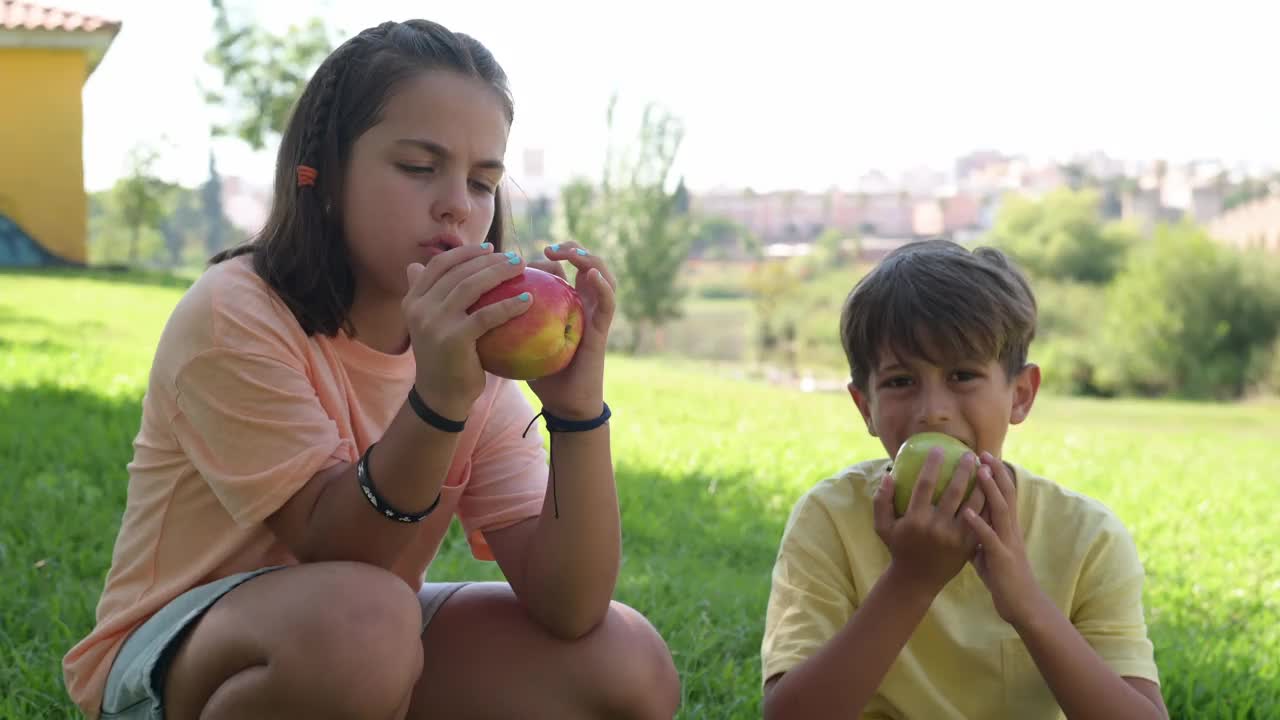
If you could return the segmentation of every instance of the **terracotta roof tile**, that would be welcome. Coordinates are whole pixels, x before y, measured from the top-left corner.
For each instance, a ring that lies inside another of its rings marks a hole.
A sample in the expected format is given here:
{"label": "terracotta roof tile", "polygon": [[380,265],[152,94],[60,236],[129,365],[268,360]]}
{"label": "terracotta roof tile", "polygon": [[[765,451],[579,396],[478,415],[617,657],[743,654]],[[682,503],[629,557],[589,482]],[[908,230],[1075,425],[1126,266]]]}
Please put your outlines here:
{"label": "terracotta roof tile", "polygon": [[53,8],[28,2],[13,0],[0,0],[0,29],[13,30],[23,29],[74,32],[92,32],[100,30],[119,30],[120,22],[81,13]]}

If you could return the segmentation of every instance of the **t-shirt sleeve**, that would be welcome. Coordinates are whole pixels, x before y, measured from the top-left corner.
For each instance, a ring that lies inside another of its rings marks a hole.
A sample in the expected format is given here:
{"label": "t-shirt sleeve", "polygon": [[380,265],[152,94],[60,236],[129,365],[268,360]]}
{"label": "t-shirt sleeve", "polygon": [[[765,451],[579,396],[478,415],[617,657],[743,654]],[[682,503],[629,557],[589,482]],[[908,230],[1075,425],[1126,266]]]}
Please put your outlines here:
{"label": "t-shirt sleeve", "polygon": [[1153,645],[1148,636],[1143,607],[1144,572],[1134,541],[1118,519],[1111,517],[1104,524],[1084,562],[1078,592],[1071,619],[1076,628],[1110,668],[1122,676],[1142,678],[1159,683]]}
{"label": "t-shirt sleeve", "polygon": [[177,415],[173,421],[173,433],[192,463],[237,524],[258,524],[275,512],[315,474],[341,462],[352,462],[357,458],[353,442],[340,436],[336,423],[328,416],[304,370],[286,360],[219,346],[198,354],[181,367],[175,376]]}
{"label": "t-shirt sleeve", "polygon": [[483,535],[485,531],[504,528],[539,514],[545,497],[548,474],[548,466],[542,436],[536,424],[523,436],[524,431],[536,414],[518,386],[509,380],[497,380],[500,384],[473,453],[470,479],[458,503],[458,516],[474,556],[481,560],[495,560]]}
{"label": "t-shirt sleeve", "polygon": [[762,644],[762,683],[778,674],[787,672],[810,657],[842,629],[857,607],[855,587],[837,527],[828,509],[809,494],[798,502],[789,519],[780,544],[773,571]]}

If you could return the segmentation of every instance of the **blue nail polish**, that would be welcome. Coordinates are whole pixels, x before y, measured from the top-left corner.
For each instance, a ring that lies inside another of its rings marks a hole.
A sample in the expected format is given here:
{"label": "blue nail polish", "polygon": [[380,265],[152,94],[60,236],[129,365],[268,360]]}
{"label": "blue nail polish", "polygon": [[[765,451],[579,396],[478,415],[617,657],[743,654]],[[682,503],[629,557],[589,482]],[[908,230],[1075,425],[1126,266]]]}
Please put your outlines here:
{"label": "blue nail polish", "polygon": [[586,256],[589,254],[587,250],[581,249],[577,249],[576,252],[579,256]]}
{"label": "blue nail polish", "polygon": [[527,292],[522,292],[518,297],[519,300],[523,302],[529,302],[531,299],[531,295]]}
{"label": "blue nail polish", "polygon": [[492,248],[492,244],[488,242],[484,242],[480,245],[481,249],[488,250]]}
{"label": "blue nail polish", "polygon": [[514,253],[507,253],[508,259],[509,264],[513,265],[517,265],[521,262],[520,258]]}
{"label": "blue nail polish", "polygon": [[550,246],[551,251],[556,252],[560,251],[560,244],[554,244]]}

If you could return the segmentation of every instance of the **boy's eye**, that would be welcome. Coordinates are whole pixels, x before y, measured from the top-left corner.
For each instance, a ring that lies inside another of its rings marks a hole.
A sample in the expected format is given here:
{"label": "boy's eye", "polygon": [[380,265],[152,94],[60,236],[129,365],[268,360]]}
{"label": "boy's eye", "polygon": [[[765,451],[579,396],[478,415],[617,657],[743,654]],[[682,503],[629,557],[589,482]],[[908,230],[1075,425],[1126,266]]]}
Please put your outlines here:
{"label": "boy's eye", "polygon": [[966,382],[980,377],[981,376],[977,373],[969,371],[960,370],[953,373],[953,378],[960,382]]}
{"label": "boy's eye", "polygon": [[911,382],[911,378],[908,376],[893,376],[881,383],[881,387],[890,388],[898,388],[908,386]]}

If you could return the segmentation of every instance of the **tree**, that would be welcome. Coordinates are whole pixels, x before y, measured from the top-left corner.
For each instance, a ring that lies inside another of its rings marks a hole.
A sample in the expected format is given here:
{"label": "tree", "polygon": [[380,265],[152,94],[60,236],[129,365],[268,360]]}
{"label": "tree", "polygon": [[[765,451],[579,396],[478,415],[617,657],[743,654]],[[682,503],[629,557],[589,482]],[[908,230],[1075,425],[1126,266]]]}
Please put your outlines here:
{"label": "tree", "polygon": [[200,196],[195,192],[175,188],[171,211],[161,221],[158,228],[164,241],[164,245],[168,255],[166,264],[170,268],[177,268],[184,264],[185,254],[189,241],[189,230],[202,224],[202,211],[200,205]]}
{"label": "tree", "polygon": [[1008,252],[1028,272],[1044,277],[1102,284],[1110,280],[1120,268],[1129,249],[1138,242],[1138,235],[1122,223],[1102,223],[1099,211],[1100,197],[1094,189],[1078,191],[1064,188],[1051,192],[1040,200],[1014,195],[1005,199],[988,239],[990,243]]}
{"label": "tree", "polygon": [[[610,140],[606,155],[603,177],[598,189],[580,178],[562,188],[563,221],[560,226],[566,238],[605,249],[615,270],[619,286],[620,310],[631,332],[626,348],[633,354],[639,347],[646,332],[658,329],[679,316],[684,291],[676,285],[680,270],[688,256],[693,234],[691,218],[680,210],[681,198],[678,189],[668,190],[673,165],[684,135],[683,124],[669,113],[650,103],[643,111],[637,136],[632,142],[621,146]],[[616,95],[609,103],[606,118],[611,139],[615,132]]]}
{"label": "tree", "polygon": [[209,199],[206,185],[196,189],[177,187],[173,189],[172,209],[161,221],[159,229],[168,253],[167,263],[170,267],[203,266],[210,255],[209,250],[213,245],[209,238],[220,238],[219,242],[241,233],[221,212],[211,212],[205,204]]}
{"label": "tree", "polygon": [[[703,216],[697,218],[690,249],[691,255],[712,258],[728,258],[736,251],[749,252],[745,240],[748,230],[730,219],[719,216]],[[741,240],[743,247],[738,248]]]}
{"label": "tree", "polygon": [[758,360],[766,361],[780,357],[787,368],[794,371],[797,364],[797,340],[798,315],[802,312],[800,300],[803,288],[800,275],[794,263],[786,260],[762,260],[754,264],[747,278],[756,325],[755,341]]}
{"label": "tree", "polygon": [[1253,362],[1270,346],[1280,329],[1280,298],[1275,277],[1242,254],[1214,242],[1197,225],[1158,226],[1151,242],[1135,251],[1109,291],[1099,346],[1107,352],[1099,360],[1099,383],[1117,391],[1150,394],[1170,393],[1191,397],[1238,397],[1245,390]]}
{"label": "tree", "polygon": [[233,21],[223,0],[210,0],[215,16],[215,44],[205,55],[206,62],[221,73],[221,87],[205,90],[206,103],[224,108],[230,117],[226,124],[214,124],[214,136],[234,136],[244,141],[255,150],[261,150],[283,132],[292,109],[309,79],[334,46],[328,26],[316,16],[299,25],[292,26],[283,35],[275,35],[252,23]]}
{"label": "tree", "polygon": [[567,240],[573,240],[586,245],[603,246],[604,240],[602,231],[599,225],[601,220],[596,205],[599,201],[597,191],[590,181],[583,178],[577,178],[562,186],[559,218],[553,227],[553,236]]}
{"label": "tree", "polygon": [[827,228],[814,240],[814,252],[811,257],[816,271],[820,271],[844,267],[852,263],[859,255],[859,241],[856,236],[851,238],[849,234],[837,228]]}
{"label": "tree", "polygon": [[118,210],[120,223],[129,230],[129,240],[127,261],[131,265],[139,264],[140,248],[143,231],[147,229],[158,229],[161,220],[168,211],[172,197],[172,185],[155,177],[154,168],[159,156],[159,151],[151,145],[141,144],[132,149],[129,154],[129,172],[112,189],[114,207]]}
{"label": "tree", "polygon": [[229,223],[226,218],[222,201],[222,182],[212,150],[209,155],[209,177],[201,188],[201,205],[206,232],[205,237],[205,253],[211,256],[222,250],[227,244]]}

